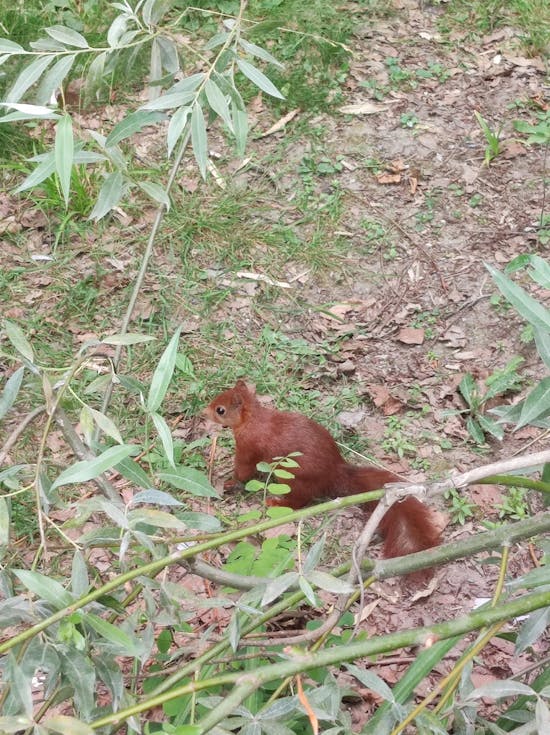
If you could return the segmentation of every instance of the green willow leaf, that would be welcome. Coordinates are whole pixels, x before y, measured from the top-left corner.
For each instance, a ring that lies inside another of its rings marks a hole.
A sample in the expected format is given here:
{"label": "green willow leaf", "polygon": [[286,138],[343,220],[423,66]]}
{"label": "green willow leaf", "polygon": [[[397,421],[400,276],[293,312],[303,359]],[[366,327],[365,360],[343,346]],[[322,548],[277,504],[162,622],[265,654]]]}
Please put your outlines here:
{"label": "green willow leaf", "polygon": [[109,174],[106,178],[102,186],[96,203],[92,211],[88,219],[97,221],[101,219],[117,205],[121,198],[123,193],[124,178],[120,171],[116,171]]}
{"label": "green willow leaf", "polygon": [[243,74],[258,87],[263,91],[276,98],[284,99],[284,96],[268,78],[265,74],[248,62],[243,59],[237,59],[237,65]]}
{"label": "green willow leaf", "polygon": [[10,342],[17,351],[30,362],[33,363],[34,357],[33,351],[31,346],[20,327],[15,323],[5,319],[4,324],[4,330]]}
{"label": "green willow leaf", "polygon": [[72,122],[70,115],[66,114],[58,121],[56,128],[55,145],[55,154],[56,170],[60,183],[65,203],[66,208],[68,208],[70,192],[71,177],[74,155],[74,142]]}
{"label": "green willow leaf", "polygon": [[550,331],[550,311],[539,302],[527,293],[524,289],[502,274],[500,271],[488,264],[485,264],[499,288],[508,301],[514,306],[521,316],[535,327],[546,331]]}
{"label": "green willow leaf", "polygon": [[20,367],[8,379],[0,396],[0,420],[9,412],[17,397],[23,379],[25,367]]}
{"label": "green willow leaf", "polygon": [[154,413],[159,408],[165,396],[172,378],[176,360],[181,327],[178,327],[164,351],[153,374],[147,400],[147,412]]}
{"label": "green willow leaf", "polygon": [[89,45],[86,39],[77,31],[71,28],[59,25],[56,26],[45,28],[45,32],[53,39],[67,46],[72,46],[83,49],[89,48]]}
{"label": "green willow leaf", "polygon": [[122,445],[112,447],[106,450],[101,454],[93,459],[80,461],[69,467],[60,474],[51,486],[51,490],[63,485],[84,482],[94,479],[113,467],[122,460],[131,455],[138,453],[139,449],[136,445]]}
{"label": "green willow leaf", "polygon": [[194,154],[202,177],[206,179],[206,173],[208,156],[207,149],[207,134],[205,121],[202,109],[197,101],[193,107],[191,119],[191,140]]}
{"label": "green willow leaf", "polygon": [[194,468],[184,467],[177,467],[174,471],[164,472],[158,474],[159,479],[179,489],[184,490],[198,497],[214,497],[219,498],[218,494],[204,474]]}

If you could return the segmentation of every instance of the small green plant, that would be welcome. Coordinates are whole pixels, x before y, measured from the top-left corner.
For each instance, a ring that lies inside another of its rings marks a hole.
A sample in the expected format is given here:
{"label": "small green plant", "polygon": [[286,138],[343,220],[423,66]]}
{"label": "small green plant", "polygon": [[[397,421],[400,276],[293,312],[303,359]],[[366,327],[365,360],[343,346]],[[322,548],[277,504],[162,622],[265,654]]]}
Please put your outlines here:
{"label": "small green plant", "polygon": [[385,59],[385,63],[391,84],[395,86],[402,86],[407,85],[414,88],[416,86],[414,74],[410,71],[401,67],[399,58],[395,57],[389,57]]}
{"label": "small green plant", "polygon": [[424,328],[426,338],[429,339],[433,338],[434,334],[434,327],[437,323],[440,316],[440,311],[437,307],[429,311],[418,311],[411,322],[411,326],[415,328]]}
{"label": "small green plant", "polygon": [[541,221],[537,231],[538,239],[541,245],[546,246],[550,241],[550,215],[544,213],[541,217]]}
{"label": "small green plant", "polygon": [[515,130],[528,136],[526,142],[530,145],[547,145],[550,141],[550,111],[546,110],[537,114],[536,118],[537,122],[533,124],[520,120],[514,121],[514,126]]}
{"label": "small green plant", "polygon": [[517,370],[524,360],[520,357],[515,357],[502,369],[496,370],[484,380],[484,386],[480,385],[470,373],[465,374],[458,387],[459,391],[468,407],[459,413],[467,414],[466,425],[468,431],[473,440],[478,444],[484,444],[486,432],[499,440],[503,438],[503,428],[494,420],[486,416],[484,412],[486,403],[497,396],[502,395],[510,391],[518,391],[523,381]]}
{"label": "small green plant", "polygon": [[475,505],[469,501],[465,495],[461,494],[455,489],[451,489],[445,493],[445,497],[450,503],[449,509],[452,522],[464,525],[467,519],[474,516]]}
{"label": "small green plant", "polygon": [[527,501],[527,491],[525,488],[510,486],[507,490],[502,502],[497,507],[499,511],[499,518],[504,519],[520,520],[529,517],[529,507]]}
{"label": "small green plant", "polygon": [[474,114],[486,140],[486,145],[484,157],[484,164],[489,166],[492,160],[498,156],[501,152],[501,148],[500,141],[502,129],[500,126],[496,132],[489,127],[487,122],[477,110],[474,110]]}
{"label": "small green plant", "polygon": [[[505,297],[532,328],[536,347],[539,355],[547,370],[550,370],[550,311],[538,300],[533,297],[523,288],[492,266],[486,265],[500,290]],[[490,410],[501,423],[513,423],[518,429],[528,424],[548,428],[550,424],[550,376],[546,375],[531,389],[525,398],[513,405],[501,405]],[[536,283],[538,287],[550,291],[550,264],[538,255],[524,255],[517,258],[509,264],[508,271],[514,272],[527,267],[527,275]]]}
{"label": "small green plant", "polygon": [[500,294],[494,293],[496,294],[492,294],[489,300],[490,305],[495,311],[498,315],[502,316],[506,316],[510,312],[511,308],[510,303],[504,300]]}
{"label": "small green plant", "polygon": [[272,463],[262,462],[258,463],[256,467],[258,472],[266,477],[264,480],[252,479],[246,483],[245,488],[248,492],[254,493],[262,491],[264,502],[269,494],[278,498],[291,492],[290,486],[283,481],[293,479],[294,475],[290,470],[299,467],[299,463],[293,458],[301,456],[301,452],[294,452],[285,457],[275,457]]}
{"label": "small green plant", "polygon": [[402,420],[396,416],[388,416],[387,423],[384,433],[384,438],[381,445],[384,450],[389,453],[396,453],[401,459],[406,455],[412,455],[416,454],[416,447],[407,438],[404,433],[404,424]]}
{"label": "small green plant", "polygon": [[415,128],[419,123],[419,119],[414,113],[410,112],[400,114],[400,123],[402,127],[409,128]]}
{"label": "small green plant", "polygon": [[426,79],[437,79],[440,83],[444,83],[451,75],[451,72],[441,64],[436,62],[429,62],[427,69],[417,69],[415,73],[416,77],[421,80]]}

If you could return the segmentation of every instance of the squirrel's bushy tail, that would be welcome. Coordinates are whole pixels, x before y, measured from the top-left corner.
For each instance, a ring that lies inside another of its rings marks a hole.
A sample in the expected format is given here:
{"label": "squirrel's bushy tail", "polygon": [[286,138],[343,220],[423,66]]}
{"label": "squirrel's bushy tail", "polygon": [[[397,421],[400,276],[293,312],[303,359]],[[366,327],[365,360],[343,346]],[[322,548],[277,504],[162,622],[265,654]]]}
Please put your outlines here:
{"label": "squirrel's bushy tail", "polygon": [[[383,554],[385,558],[390,558],[413,553],[437,546],[440,542],[440,533],[434,523],[431,510],[415,497],[410,496],[392,506],[385,515],[380,524],[379,529],[384,539]],[[362,467],[346,464],[345,469],[346,478],[342,480],[343,490],[346,494],[364,492],[382,488],[384,484],[398,481],[397,477],[391,472],[376,468]]]}

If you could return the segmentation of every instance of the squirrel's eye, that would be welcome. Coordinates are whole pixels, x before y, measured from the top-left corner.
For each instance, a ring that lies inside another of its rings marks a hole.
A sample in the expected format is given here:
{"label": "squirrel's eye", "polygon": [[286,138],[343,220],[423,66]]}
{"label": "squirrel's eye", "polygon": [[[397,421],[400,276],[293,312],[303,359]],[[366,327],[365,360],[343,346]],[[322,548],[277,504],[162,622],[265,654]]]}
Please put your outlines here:
{"label": "squirrel's eye", "polygon": [[217,406],[215,410],[218,415],[223,416],[225,413],[225,408],[222,406]]}

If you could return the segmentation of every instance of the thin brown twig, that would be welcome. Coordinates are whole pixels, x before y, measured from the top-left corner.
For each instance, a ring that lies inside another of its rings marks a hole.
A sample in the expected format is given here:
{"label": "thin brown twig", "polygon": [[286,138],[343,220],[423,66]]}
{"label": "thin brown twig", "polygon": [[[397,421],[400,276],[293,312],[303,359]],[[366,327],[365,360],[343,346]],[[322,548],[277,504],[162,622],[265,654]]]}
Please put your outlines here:
{"label": "thin brown twig", "polygon": [[46,406],[44,405],[36,408],[27,414],[24,418],[15,428],[8,437],[0,451],[0,468],[6,459],[10,450],[15,444],[20,436],[35,418],[46,411]]}

